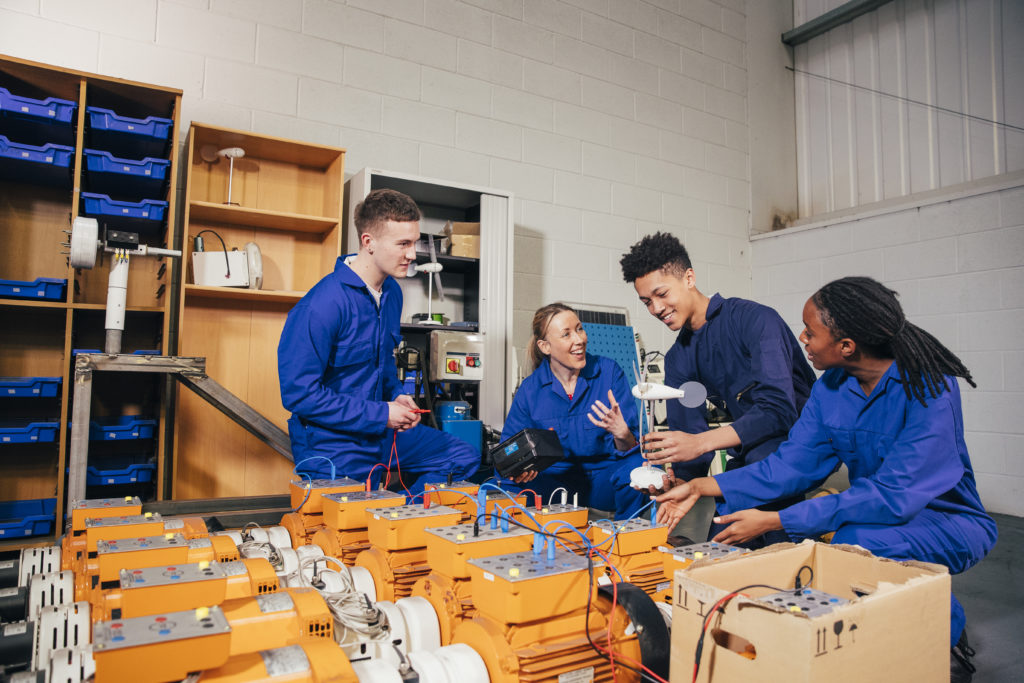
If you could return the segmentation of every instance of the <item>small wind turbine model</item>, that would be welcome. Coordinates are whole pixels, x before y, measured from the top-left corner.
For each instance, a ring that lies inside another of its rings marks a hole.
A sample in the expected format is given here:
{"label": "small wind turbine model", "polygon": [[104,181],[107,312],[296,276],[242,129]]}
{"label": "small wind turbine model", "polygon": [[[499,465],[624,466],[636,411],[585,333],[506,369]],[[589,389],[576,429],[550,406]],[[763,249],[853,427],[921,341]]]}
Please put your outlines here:
{"label": "small wind turbine model", "polygon": [[431,261],[426,263],[420,264],[411,263],[409,267],[407,275],[411,276],[418,272],[427,273],[428,283],[428,304],[427,319],[420,321],[420,324],[441,324],[434,320],[432,316],[432,295],[434,282],[436,281],[440,301],[444,301],[444,291],[441,282],[440,273],[443,269],[443,265],[436,260],[433,235],[428,235],[429,239]]}
{"label": "small wind turbine model", "polygon": [[[633,397],[648,403],[644,407],[645,415],[654,412],[649,409],[650,402],[661,400],[677,400],[687,408],[696,408],[704,405],[707,395],[707,390],[701,383],[693,381],[685,383],[678,388],[673,388],[663,384],[641,381],[634,367],[634,374],[638,382],[632,389]],[[644,464],[633,469],[630,473],[630,485],[646,491],[651,485],[659,489],[662,485],[662,478],[665,472],[659,468],[653,467],[645,460]],[[643,420],[641,420],[641,432],[640,437],[641,451],[643,455]]]}

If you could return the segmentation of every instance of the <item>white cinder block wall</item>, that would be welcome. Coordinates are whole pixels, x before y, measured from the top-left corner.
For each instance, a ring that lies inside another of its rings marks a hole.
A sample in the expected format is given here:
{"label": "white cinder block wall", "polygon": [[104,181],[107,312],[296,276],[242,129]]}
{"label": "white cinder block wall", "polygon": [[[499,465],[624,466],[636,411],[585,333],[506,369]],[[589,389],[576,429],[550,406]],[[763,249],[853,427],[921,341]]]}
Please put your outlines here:
{"label": "white cinder block wall", "polygon": [[27,0],[0,3],[0,52],[32,60],[183,89],[184,129],[192,120],[346,147],[349,173],[368,166],[505,189],[516,193],[514,342],[524,347],[534,309],[557,299],[628,307],[649,348],[665,348],[673,339],[638,306],[633,290],[622,282],[617,259],[640,236],[663,228],[678,234],[691,247],[703,289],[747,297],[750,281],[748,246],[749,197],[744,0]]}
{"label": "white cinder block wall", "polygon": [[751,241],[754,297],[779,311],[796,332],[800,329],[803,303],[821,284],[846,275],[868,275],[897,291],[909,320],[933,334],[964,361],[978,385],[976,390],[961,382],[966,438],[983,501],[990,511],[1024,516],[1024,314],[1024,173],[1003,179],[1002,187],[961,198],[887,212],[861,219],[851,218],[804,230],[798,228],[756,237]]}

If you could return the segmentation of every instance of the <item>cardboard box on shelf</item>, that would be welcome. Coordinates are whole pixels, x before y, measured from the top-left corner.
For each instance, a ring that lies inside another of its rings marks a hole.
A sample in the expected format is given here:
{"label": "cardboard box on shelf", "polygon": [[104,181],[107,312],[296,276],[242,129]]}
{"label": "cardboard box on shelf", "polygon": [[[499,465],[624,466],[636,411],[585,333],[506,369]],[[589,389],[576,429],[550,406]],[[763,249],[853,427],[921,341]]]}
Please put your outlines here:
{"label": "cardboard box on shelf", "polygon": [[480,258],[480,222],[457,222],[449,221],[445,226],[444,231],[450,247],[449,255],[471,258]]}
{"label": "cardboard box on shelf", "polygon": [[718,601],[747,585],[758,584],[794,590],[798,573],[805,586],[839,598],[820,613],[797,611],[802,599],[769,602],[759,599],[777,592],[767,588],[751,588],[728,600],[723,609],[710,616],[703,644],[698,681],[828,681],[836,683],[876,680],[949,680],[950,578],[946,567],[920,562],[900,562],[879,558],[856,546],[835,546],[807,541],[800,544],[778,544],[749,554],[698,562],[674,574],[671,681],[691,681],[697,643],[707,614]]}

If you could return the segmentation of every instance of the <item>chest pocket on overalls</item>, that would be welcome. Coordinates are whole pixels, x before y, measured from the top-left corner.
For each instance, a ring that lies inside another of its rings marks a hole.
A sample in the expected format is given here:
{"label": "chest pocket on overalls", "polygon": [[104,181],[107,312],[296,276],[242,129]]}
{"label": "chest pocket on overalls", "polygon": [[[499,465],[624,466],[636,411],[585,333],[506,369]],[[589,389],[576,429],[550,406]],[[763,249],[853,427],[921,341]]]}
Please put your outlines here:
{"label": "chest pocket on overalls", "polygon": [[829,428],[828,433],[830,442],[834,451],[838,456],[840,460],[848,465],[853,458],[856,450],[856,436],[853,431],[840,429],[833,429]]}
{"label": "chest pocket on overalls", "polygon": [[340,343],[336,345],[332,360],[332,366],[337,368],[360,364],[372,364],[376,361],[374,345],[368,341],[362,341],[354,343]]}

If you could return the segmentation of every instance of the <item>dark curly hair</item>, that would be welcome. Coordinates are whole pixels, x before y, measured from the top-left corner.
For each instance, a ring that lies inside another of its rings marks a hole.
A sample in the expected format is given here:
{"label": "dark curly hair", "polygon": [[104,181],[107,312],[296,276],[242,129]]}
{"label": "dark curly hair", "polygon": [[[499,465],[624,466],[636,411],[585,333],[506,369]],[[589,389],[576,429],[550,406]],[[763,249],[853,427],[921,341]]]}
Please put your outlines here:
{"label": "dark curly hair", "polygon": [[370,192],[362,202],[356,206],[354,214],[354,222],[359,234],[368,233],[376,237],[387,221],[404,222],[418,221],[421,217],[421,212],[412,198],[400,192],[390,189],[378,189]]}
{"label": "dark curly hair", "polygon": [[826,284],[810,298],[818,310],[822,321],[835,339],[849,338],[870,355],[877,358],[894,358],[908,399],[916,399],[926,406],[926,394],[934,398],[947,389],[945,376],[963,377],[973,387],[977,386],[970,373],[959,358],[929,333],[908,321],[894,291],[871,278],[855,276],[842,278]]}
{"label": "dark curly hair", "polygon": [[687,251],[677,237],[666,232],[659,232],[645,237],[631,247],[630,251],[621,258],[620,263],[624,280],[630,283],[654,271],[663,270],[680,277],[692,267]]}

